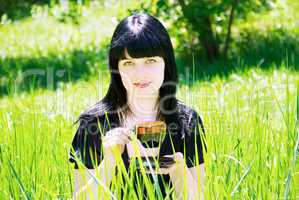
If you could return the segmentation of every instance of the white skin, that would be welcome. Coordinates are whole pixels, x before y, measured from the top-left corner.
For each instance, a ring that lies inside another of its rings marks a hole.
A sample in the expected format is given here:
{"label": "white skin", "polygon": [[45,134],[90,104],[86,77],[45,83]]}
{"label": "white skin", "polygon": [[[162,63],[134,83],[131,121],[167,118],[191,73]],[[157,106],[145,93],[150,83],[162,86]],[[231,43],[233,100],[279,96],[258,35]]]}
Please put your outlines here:
{"label": "white skin", "polygon": [[[121,76],[123,84],[126,89],[128,98],[128,104],[135,116],[140,119],[142,118],[155,118],[157,109],[156,105],[159,92],[159,88],[161,87],[164,80],[164,71],[165,65],[163,57],[154,56],[156,57],[133,58],[125,51],[126,59],[120,60],[118,64],[119,68],[119,72]],[[136,87],[133,83],[150,83],[148,87],[142,88]]]}
{"label": "white skin", "polygon": [[[134,143],[129,137],[131,128],[138,123],[148,121],[155,121],[157,113],[157,100],[160,88],[163,82],[165,65],[163,57],[154,57],[132,58],[125,50],[126,59],[119,61],[118,65],[123,84],[127,91],[128,97],[128,104],[133,113],[132,116],[127,117],[124,127],[114,128],[107,132],[102,141],[104,152],[104,158],[96,170],[87,170],[101,178],[101,180],[108,189],[113,176],[117,162],[124,150],[126,144],[129,156],[157,156],[159,152],[157,148],[144,148],[139,140],[134,140],[138,143]],[[176,163],[168,168],[160,168],[154,171],[147,171],[147,173],[164,174],[169,174],[170,178],[174,187],[175,192],[178,199],[183,199],[184,189],[188,199],[203,199],[204,168],[203,164],[194,167],[188,168],[185,163],[182,153],[178,152],[176,154],[167,156],[175,158]],[[88,173],[81,174],[75,169],[75,186],[74,197],[82,195],[87,198],[97,197],[99,193],[97,183],[92,179]],[[149,83],[147,87],[138,87],[133,83]],[[89,190],[91,192],[85,192]]]}

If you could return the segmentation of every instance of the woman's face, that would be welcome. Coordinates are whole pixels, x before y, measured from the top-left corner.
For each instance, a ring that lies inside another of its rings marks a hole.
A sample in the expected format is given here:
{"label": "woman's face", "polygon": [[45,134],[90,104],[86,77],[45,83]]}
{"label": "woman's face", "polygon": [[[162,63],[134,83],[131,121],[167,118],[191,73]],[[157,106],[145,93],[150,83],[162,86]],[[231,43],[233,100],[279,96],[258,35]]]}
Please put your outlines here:
{"label": "woman's face", "polygon": [[159,89],[162,85],[164,78],[164,70],[165,66],[164,59],[157,56],[153,57],[133,58],[125,51],[126,59],[120,60],[118,64],[120,74],[123,84],[126,89],[129,95],[135,94],[134,95],[138,94],[145,95],[155,95],[159,93]]}

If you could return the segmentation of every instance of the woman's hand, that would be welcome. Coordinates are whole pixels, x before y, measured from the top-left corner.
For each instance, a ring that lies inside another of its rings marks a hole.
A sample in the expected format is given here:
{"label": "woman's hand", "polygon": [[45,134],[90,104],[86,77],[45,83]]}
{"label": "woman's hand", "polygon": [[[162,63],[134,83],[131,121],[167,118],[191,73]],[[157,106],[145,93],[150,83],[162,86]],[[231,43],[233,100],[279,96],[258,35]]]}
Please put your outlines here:
{"label": "woman's hand", "polygon": [[127,128],[118,127],[118,128],[111,129],[111,130],[106,133],[102,140],[104,154],[104,158],[108,158],[110,160],[115,161],[117,156],[119,156],[124,152],[124,148],[126,144],[130,141],[130,130]]}
{"label": "woman's hand", "polygon": [[176,152],[175,154],[171,155],[164,155],[164,157],[172,157],[175,161],[175,163],[171,165],[166,168],[159,168],[151,170],[148,170],[146,171],[154,174],[169,174],[171,178],[172,177],[180,177],[183,173],[186,166],[184,158],[182,153],[180,152]]}
{"label": "woman's hand", "polygon": [[158,152],[158,149],[152,150],[153,149],[148,149],[143,146],[140,140],[136,138],[132,138],[132,139],[128,144],[127,142],[127,146],[128,156],[131,157],[144,157],[157,156]]}

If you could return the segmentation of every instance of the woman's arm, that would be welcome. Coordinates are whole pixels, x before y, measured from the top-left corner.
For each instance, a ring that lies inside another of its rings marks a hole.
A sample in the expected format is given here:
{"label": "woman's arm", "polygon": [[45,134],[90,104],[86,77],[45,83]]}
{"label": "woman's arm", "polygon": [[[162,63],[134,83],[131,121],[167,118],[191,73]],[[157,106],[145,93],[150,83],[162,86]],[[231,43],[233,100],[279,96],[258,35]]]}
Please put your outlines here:
{"label": "woman's arm", "polygon": [[[130,134],[130,130],[126,128],[119,127],[109,130],[102,139],[102,142],[104,157],[100,162],[99,166],[94,170],[83,170],[82,173],[80,169],[75,171],[75,188],[73,196],[74,199],[78,199],[85,198],[89,199],[91,198],[98,199],[98,194],[100,194],[100,199],[103,199],[106,194],[113,195],[109,190],[111,181],[115,173],[116,164],[122,161],[121,155],[124,152],[125,146],[130,140],[129,138]],[[90,152],[86,150],[87,154]]]}
{"label": "woman's arm", "polygon": [[[107,192],[107,189],[109,192],[109,187],[112,179],[115,173],[115,167],[116,165],[114,160],[112,159],[103,159],[98,168],[97,169],[93,169],[75,170],[74,175],[74,188],[73,199],[98,199],[98,194],[103,194]],[[97,177],[99,183],[96,181],[94,177]],[[101,195],[100,199],[102,199],[104,195]]]}

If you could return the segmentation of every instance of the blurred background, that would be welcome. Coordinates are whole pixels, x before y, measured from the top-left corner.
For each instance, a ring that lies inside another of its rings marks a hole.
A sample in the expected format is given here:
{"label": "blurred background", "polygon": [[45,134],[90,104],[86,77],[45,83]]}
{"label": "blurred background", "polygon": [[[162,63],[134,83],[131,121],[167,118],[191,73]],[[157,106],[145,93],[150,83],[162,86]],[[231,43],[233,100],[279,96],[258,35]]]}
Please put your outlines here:
{"label": "blurred background", "polygon": [[215,75],[226,76],[236,70],[245,70],[249,68],[256,67],[264,69],[284,67],[298,71],[299,56],[299,19],[299,2],[295,0],[225,0],[221,1],[213,0],[146,0],[142,1],[110,0],[23,0],[0,0],[0,14],[1,18],[0,31],[0,94],[4,95],[16,90],[26,90],[38,87],[46,86],[46,78],[34,74],[24,76],[23,72],[29,69],[36,69],[51,70],[55,73],[62,69],[59,76],[55,76],[50,87],[56,88],[59,82],[73,81],[97,74],[99,70],[107,70],[107,50],[114,28],[120,20],[135,11],[146,12],[159,18],[168,29],[174,46],[180,74],[184,74],[187,68],[195,67],[193,75],[195,79],[209,79]]}
{"label": "blurred background", "polygon": [[205,166],[206,172],[205,193],[206,199],[299,199],[299,130],[298,126],[299,110],[299,0],[142,0],[138,1],[116,0],[0,0],[0,180],[0,199],[66,199],[71,197],[73,189],[73,166],[68,163],[68,153],[72,139],[77,127],[74,123],[80,113],[103,97],[109,85],[109,75],[107,57],[109,44],[113,31],[120,20],[134,12],[146,12],[158,18],[167,28],[174,46],[179,75],[178,98],[199,112],[205,126],[208,151],[205,155]]}

